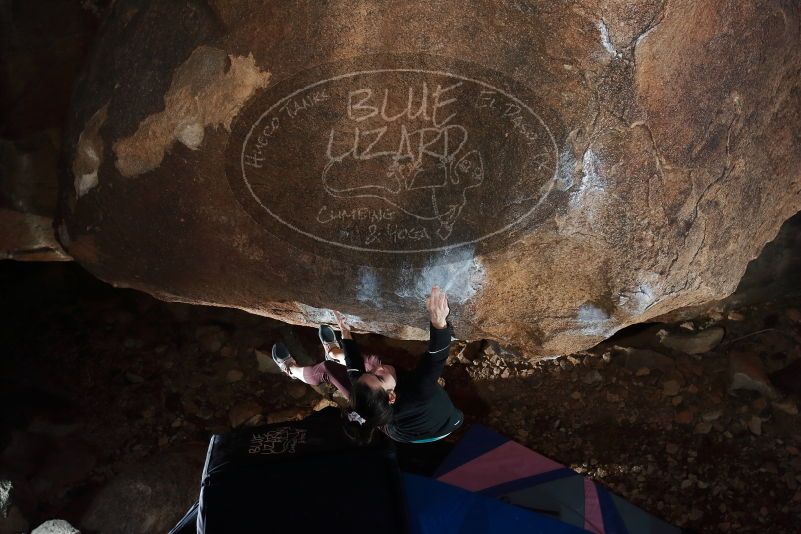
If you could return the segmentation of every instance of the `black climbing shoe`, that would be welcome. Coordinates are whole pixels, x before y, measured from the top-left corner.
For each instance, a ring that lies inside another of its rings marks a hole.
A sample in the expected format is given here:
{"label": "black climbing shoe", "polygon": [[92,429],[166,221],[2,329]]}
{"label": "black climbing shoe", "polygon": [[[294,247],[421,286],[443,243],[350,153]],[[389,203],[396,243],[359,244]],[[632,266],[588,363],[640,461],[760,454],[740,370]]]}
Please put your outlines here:
{"label": "black climbing shoe", "polygon": [[329,350],[332,348],[341,348],[340,344],[337,340],[335,331],[329,325],[321,325],[318,330],[318,335],[324,349],[325,359],[331,361],[339,361],[329,356]]}
{"label": "black climbing shoe", "polygon": [[289,372],[289,366],[295,365],[295,361],[284,343],[279,342],[274,344],[272,348],[272,358],[281,371],[291,377],[294,378]]}

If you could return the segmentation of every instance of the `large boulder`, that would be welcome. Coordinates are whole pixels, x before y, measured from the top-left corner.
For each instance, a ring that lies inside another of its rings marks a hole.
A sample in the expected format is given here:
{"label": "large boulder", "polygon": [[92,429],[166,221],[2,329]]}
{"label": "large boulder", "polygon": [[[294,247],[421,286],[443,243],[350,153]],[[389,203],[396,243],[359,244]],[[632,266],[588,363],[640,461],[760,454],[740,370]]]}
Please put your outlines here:
{"label": "large boulder", "polygon": [[299,324],[333,320],[328,307],[348,312],[357,328],[405,338],[425,337],[423,298],[433,283],[447,288],[460,338],[491,338],[540,354],[564,353],[591,346],[622,327],[731,294],[749,262],[801,206],[801,7],[791,2],[661,1],[626,2],[589,0],[547,3],[522,0],[367,2],[168,0],[148,2],[115,1],[73,102],[73,119],[66,141],[67,166],[58,235],[66,250],[94,274],[116,285],[138,288],[164,299],[235,307]]}
{"label": "large boulder", "polygon": [[156,532],[166,532],[175,525],[198,496],[204,456],[203,448],[194,446],[184,451],[165,452],[133,465],[119,474],[96,494],[82,518],[80,526],[93,532],[113,534],[144,534]]}

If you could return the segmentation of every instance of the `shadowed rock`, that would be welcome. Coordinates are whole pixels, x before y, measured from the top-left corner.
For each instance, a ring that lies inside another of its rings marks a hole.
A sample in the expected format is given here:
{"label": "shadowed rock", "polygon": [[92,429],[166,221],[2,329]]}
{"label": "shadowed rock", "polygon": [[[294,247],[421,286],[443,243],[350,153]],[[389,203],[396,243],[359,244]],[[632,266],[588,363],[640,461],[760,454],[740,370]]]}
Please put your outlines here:
{"label": "shadowed rock", "polygon": [[132,466],[118,475],[103,488],[94,499],[81,522],[81,527],[94,531],[108,533],[140,533],[165,532],[170,529],[197,497],[198,489],[198,473],[202,467],[203,452],[201,447],[187,451],[163,453],[148,460]]}
{"label": "shadowed rock", "polygon": [[57,240],[53,226],[53,218],[56,208],[58,181],[57,170],[59,131],[50,131],[28,137],[16,142],[0,139],[0,223],[0,259],[9,259],[35,261],[62,261],[70,259]]}
{"label": "shadowed rock", "polygon": [[660,344],[671,349],[688,354],[701,354],[712,351],[720,344],[725,334],[725,329],[721,327],[712,327],[693,333],[679,331],[673,332],[660,331],[658,334]]}
{"label": "shadowed rock", "polygon": [[742,352],[732,351],[729,356],[730,362],[730,378],[729,391],[744,390],[748,390],[755,391],[769,398],[774,399],[778,398],[778,394],[767,375],[759,356]]}
{"label": "shadowed rock", "polygon": [[98,20],[89,8],[98,2],[63,2],[56,0],[43,0],[36,2],[14,1],[0,4],[0,147],[0,259],[39,261],[61,261],[70,259],[56,239],[53,222],[56,206],[61,138],[73,84],[86,58],[88,48],[96,32]]}

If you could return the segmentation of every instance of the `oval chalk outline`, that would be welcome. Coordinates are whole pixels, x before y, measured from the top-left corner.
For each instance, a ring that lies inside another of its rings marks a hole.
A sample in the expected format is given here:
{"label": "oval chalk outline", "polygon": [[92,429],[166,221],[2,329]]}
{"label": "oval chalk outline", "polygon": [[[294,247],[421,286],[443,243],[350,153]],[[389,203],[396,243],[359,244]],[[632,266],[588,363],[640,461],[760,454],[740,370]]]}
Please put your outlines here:
{"label": "oval chalk outline", "polygon": [[[361,252],[375,252],[389,254],[413,254],[420,253],[441,252],[478,243],[508,230],[530,216],[546,199],[554,187],[559,172],[559,149],[551,131],[539,115],[520,99],[503,90],[482,81],[444,71],[435,71],[423,69],[393,68],[358,71],[354,71],[312,83],[280,99],[263,113],[259,117],[252,125],[243,141],[240,159],[240,167],[245,185],[252,196],[261,207],[276,220],[287,227],[303,235],[319,242]],[[388,250],[360,247],[327,240],[311,233],[307,232],[284,220],[265,206],[252,189],[246,175],[244,160],[245,149],[257,125],[280,104],[300,94],[320,85],[339,80],[360,75],[368,75],[393,72],[405,72],[440,75],[478,84],[501,94],[519,104],[538,120],[547,133],[554,147],[554,172],[549,182],[549,187],[541,196],[537,203],[527,212],[515,220],[501,228],[477,238],[459,243],[435,248],[408,250]]]}

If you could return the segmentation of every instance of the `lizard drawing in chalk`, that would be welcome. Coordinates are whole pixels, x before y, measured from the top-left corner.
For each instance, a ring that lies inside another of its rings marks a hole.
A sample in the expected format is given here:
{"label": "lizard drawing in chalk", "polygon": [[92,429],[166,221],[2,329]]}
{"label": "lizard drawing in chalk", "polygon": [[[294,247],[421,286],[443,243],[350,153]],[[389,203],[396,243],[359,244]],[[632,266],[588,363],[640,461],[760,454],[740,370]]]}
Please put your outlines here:
{"label": "lizard drawing in chalk", "polygon": [[[355,150],[330,161],[323,171],[322,181],[327,193],[339,198],[380,198],[400,211],[420,220],[439,222],[437,234],[443,242],[451,235],[454,226],[467,202],[467,191],[480,185],[484,179],[484,168],[482,156],[478,150],[463,151],[467,138],[467,132],[462,126],[450,125],[443,128],[424,128],[408,134],[409,139],[419,140],[415,150],[399,150],[393,153],[382,152],[370,157],[354,157]],[[432,138],[425,137],[433,134]]]}

